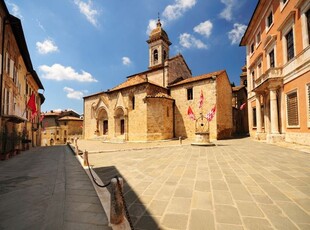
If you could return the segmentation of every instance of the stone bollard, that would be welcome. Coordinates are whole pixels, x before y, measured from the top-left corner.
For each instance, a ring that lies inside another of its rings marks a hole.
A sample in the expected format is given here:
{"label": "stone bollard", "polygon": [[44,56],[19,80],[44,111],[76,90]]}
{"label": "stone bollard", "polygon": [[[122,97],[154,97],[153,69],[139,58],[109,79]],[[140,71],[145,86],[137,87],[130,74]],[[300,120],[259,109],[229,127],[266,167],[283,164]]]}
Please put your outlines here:
{"label": "stone bollard", "polygon": [[88,166],[88,151],[85,150],[83,153],[83,166]]}
{"label": "stone bollard", "polygon": [[79,155],[78,145],[77,140],[79,139],[75,137],[74,139],[75,149],[75,154],[78,155]]}
{"label": "stone bollard", "polygon": [[180,135],[179,140],[181,146],[182,144],[182,137]]}
{"label": "stone bollard", "polygon": [[111,224],[119,224],[123,222],[124,218],[124,206],[123,201],[121,196],[121,192],[123,192],[123,180],[124,179],[120,178],[119,179],[121,190],[120,192],[119,187],[116,177],[111,180],[111,190],[112,188],[111,195],[111,199],[110,216],[110,220]]}
{"label": "stone bollard", "polygon": [[75,145],[75,154],[78,155],[79,155],[79,150],[77,145]]}

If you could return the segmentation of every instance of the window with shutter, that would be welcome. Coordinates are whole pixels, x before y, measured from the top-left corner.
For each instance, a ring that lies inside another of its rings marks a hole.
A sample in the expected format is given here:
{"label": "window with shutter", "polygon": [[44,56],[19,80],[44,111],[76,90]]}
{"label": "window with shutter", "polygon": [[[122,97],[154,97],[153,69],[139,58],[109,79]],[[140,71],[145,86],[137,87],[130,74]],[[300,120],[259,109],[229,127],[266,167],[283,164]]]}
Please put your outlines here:
{"label": "window with shutter", "polygon": [[297,93],[296,91],[289,94],[287,94],[287,118],[288,126],[298,126],[299,124],[298,106],[298,100]]}

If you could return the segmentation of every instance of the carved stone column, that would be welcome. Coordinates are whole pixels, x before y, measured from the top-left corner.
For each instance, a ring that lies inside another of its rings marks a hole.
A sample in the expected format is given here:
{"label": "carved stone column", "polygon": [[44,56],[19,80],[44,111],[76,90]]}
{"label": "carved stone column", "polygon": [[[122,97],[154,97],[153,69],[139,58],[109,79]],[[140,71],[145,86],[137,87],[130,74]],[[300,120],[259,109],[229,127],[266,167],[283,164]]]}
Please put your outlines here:
{"label": "carved stone column", "polygon": [[271,88],[270,91],[270,113],[271,129],[271,133],[274,134],[279,134],[278,117],[278,113],[277,96],[277,92],[276,88]]}
{"label": "carved stone column", "polygon": [[257,133],[261,133],[262,131],[262,123],[261,108],[260,95],[256,93],[256,124],[257,128],[256,126],[257,130],[256,128]]}

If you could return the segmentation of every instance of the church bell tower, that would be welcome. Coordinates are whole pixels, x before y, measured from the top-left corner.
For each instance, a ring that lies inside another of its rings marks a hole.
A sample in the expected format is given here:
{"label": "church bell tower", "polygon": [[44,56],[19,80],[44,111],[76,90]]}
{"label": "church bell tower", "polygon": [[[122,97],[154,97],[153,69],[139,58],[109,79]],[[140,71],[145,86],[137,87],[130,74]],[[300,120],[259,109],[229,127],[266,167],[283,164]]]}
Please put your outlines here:
{"label": "church bell tower", "polygon": [[147,41],[149,45],[149,69],[163,65],[165,61],[169,59],[169,47],[172,43],[169,40],[167,33],[162,29],[160,19],[158,18],[157,24],[156,28],[152,30]]}

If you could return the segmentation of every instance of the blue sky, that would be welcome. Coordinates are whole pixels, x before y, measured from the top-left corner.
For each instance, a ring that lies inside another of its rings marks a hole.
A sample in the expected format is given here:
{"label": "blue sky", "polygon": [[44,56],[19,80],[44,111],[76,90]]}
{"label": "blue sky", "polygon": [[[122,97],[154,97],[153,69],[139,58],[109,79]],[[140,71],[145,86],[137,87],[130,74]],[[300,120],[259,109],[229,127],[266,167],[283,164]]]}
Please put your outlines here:
{"label": "blue sky", "polygon": [[34,68],[37,72],[45,88],[44,94],[47,99],[42,106],[42,111],[47,111],[55,109],[71,109],[83,114],[83,96],[109,89],[125,81],[127,76],[147,70],[148,64],[148,46],[146,42],[150,29],[154,28],[159,14],[163,27],[167,33],[172,44],[170,48],[170,58],[179,53],[183,55],[194,76],[223,69],[227,71],[230,81],[238,85],[241,68],[245,63],[245,47],[239,47],[239,42],[250,19],[257,2],[253,0],[135,0],[126,1],[119,0],[5,0],[10,13],[21,19],[28,47]]}

